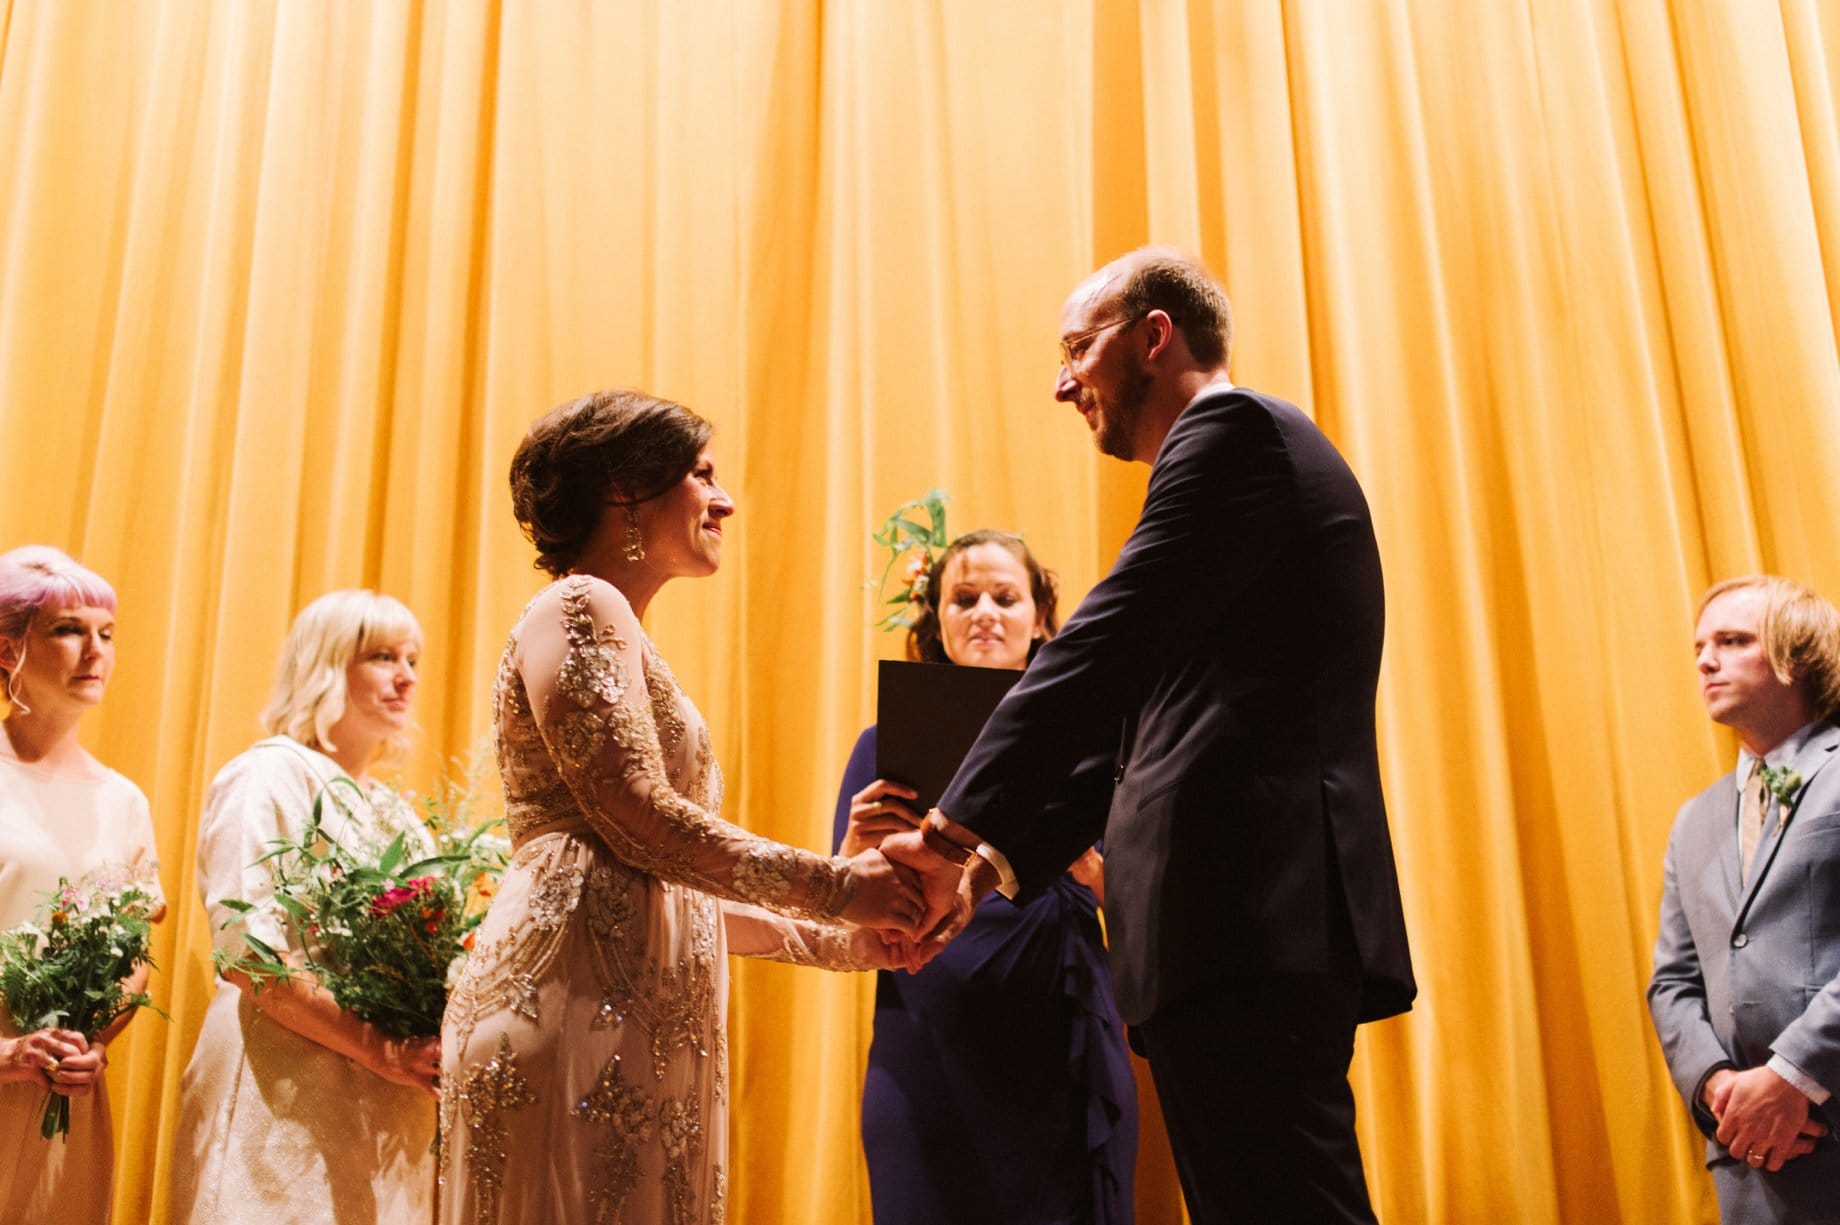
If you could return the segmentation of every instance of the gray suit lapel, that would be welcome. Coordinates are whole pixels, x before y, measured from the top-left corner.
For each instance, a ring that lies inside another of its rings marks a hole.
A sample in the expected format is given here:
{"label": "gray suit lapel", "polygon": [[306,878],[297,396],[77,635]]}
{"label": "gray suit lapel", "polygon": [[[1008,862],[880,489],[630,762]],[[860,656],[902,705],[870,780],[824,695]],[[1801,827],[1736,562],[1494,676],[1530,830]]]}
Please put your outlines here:
{"label": "gray suit lapel", "polygon": [[1739,874],[1739,860],[1735,821],[1738,803],[1738,789],[1735,773],[1726,775],[1710,800],[1719,816],[1713,827],[1717,832],[1717,857],[1731,913],[1736,913],[1741,897],[1741,884]]}
{"label": "gray suit lapel", "polygon": [[1783,840],[1783,836],[1808,793],[1814,777],[1834,759],[1840,746],[1840,726],[1828,723],[1812,734],[1792,764],[1802,781],[1788,806],[1773,805],[1770,819],[1766,821],[1752,876],[1744,890],[1743,903],[1738,916],[1740,926],[1759,887],[1767,876]]}

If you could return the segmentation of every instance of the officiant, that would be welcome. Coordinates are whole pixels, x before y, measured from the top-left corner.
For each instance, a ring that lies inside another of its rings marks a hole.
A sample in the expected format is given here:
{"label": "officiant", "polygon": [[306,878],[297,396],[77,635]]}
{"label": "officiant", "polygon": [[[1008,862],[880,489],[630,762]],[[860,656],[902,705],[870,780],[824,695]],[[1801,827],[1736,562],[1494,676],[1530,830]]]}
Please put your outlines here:
{"label": "officiant", "polygon": [[[1135,1087],[1111,987],[1097,910],[1102,898],[1102,865],[1097,851],[1089,851],[1068,873],[1021,907],[992,895],[958,938],[917,974],[878,972],[872,1042],[862,1100],[862,1129],[875,1225],[914,1225],[942,1221],[1011,1225],[1116,1224],[1132,1221],[1132,1180],[1137,1140]],[[913,661],[1020,671],[1057,628],[1055,579],[1015,534],[983,529],[962,535],[914,568],[907,654]],[[834,840],[838,854],[853,855],[919,823],[912,789],[877,776],[878,727],[870,726],[858,738],[839,789]],[[950,1159],[937,1141],[951,1136]]]}

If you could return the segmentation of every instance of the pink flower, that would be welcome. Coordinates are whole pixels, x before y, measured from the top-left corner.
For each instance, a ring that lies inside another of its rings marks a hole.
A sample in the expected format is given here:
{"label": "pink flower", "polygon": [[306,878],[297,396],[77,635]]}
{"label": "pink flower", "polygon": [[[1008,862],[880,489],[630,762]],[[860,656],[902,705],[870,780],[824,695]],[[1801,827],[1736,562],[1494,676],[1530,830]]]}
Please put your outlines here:
{"label": "pink flower", "polygon": [[381,916],[389,914],[404,902],[414,896],[413,891],[405,887],[395,887],[386,891],[373,900],[370,906],[371,913]]}
{"label": "pink flower", "polygon": [[395,887],[384,892],[372,901],[370,909],[373,914],[380,916],[387,915],[406,902],[424,894],[432,893],[437,878],[431,875],[411,880],[404,886]]}

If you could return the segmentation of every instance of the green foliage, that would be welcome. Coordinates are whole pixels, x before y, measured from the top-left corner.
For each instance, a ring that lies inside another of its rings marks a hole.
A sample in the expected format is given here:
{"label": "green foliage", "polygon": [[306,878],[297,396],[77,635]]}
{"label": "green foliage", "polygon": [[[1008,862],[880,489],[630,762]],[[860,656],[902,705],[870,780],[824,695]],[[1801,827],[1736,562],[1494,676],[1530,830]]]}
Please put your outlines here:
{"label": "green foliage", "polygon": [[897,508],[871,535],[874,543],[889,550],[889,557],[877,587],[878,592],[887,593],[891,574],[904,563],[893,595],[884,597],[884,605],[896,606],[875,624],[886,630],[906,629],[915,624],[933,574],[936,552],[948,544],[945,508],[946,495],[937,489],[931,489],[920,499],[908,502]]}
{"label": "green foliage", "polygon": [[[123,983],[140,965],[153,966],[149,948],[152,918],[159,905],[151,875],[113,866],[84,875],[74,884],[64,877],[45,898],[37,919],[0,933],[0,991],[12,1023],[21,1033],[52,1027],[78,1032],[91,1042],[131,1008],[154,1006],[147,993],[127,991]],[[70,1099],[54,1092],[49,1094],[40,1130],[43,1138],[68,1135]]]}
{"label": "green foliage", "polygon": [[394,1038],[421,1037],[438,1033],[448,991],[504,868],[509,846],[493,833],[503,820],[477,817],[464,791],[451,787],[422,800],[423,817],[438,853],[411,861],[407,836],[400,834],[383,846],[341,843],[323,828],[324,806],[336,785],[354,786],[340,778],[321,792],[299,840],[279,839],[258,863],[268,865],[275,887],[272,909],[259,909],[234,898],[219,903],[238,913],[224,927],[246,922],[251,914],[264,913],[289,934],[289,947],[303,952],[285,954],[245,930],[242,955],[213,954],[217,971],[246,973],[256,988],[304,975],[330,993],[338,1004]]}
{"label": "green foliage", "polygon": [[1785,807],[1792,805],[1795,795],[1802,785],[1802,779],[1797,770],[1790,766],[1778,767],[1765,766],[1762,771],[1762,780],[1767,791]]}

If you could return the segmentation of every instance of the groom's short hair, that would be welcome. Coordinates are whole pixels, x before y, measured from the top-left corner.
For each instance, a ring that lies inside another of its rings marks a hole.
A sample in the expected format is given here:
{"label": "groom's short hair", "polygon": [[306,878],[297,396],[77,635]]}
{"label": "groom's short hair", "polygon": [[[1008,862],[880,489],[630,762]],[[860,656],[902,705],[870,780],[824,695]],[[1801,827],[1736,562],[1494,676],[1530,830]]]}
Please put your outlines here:
{"label": "groom's short hair", "polygon": [[1178,249],[1152,246],[1140,249],[1125,258],[1131,262],[1115,301],[1121,319],[1136,319],[1156,308],[1168,314],[1196,362],[1209,369],[1225,369],[1231,354],[1233,324],[1230,304],[1222,287],[1194,257]]}
{"label": "groom's short hair", "polygon": [[1840,613],[1831,602],[1800,582],[1774,575],[1751,575],[1728,579],[1713,585],[1702,597],[1695,613],[1696,621],[1715,598],[1736,591],[1757,590],[1765,597],[1761,642],[1776,678],[1784,684],[1801,684],[1818,721],[1830,720],[1840,708]]}

